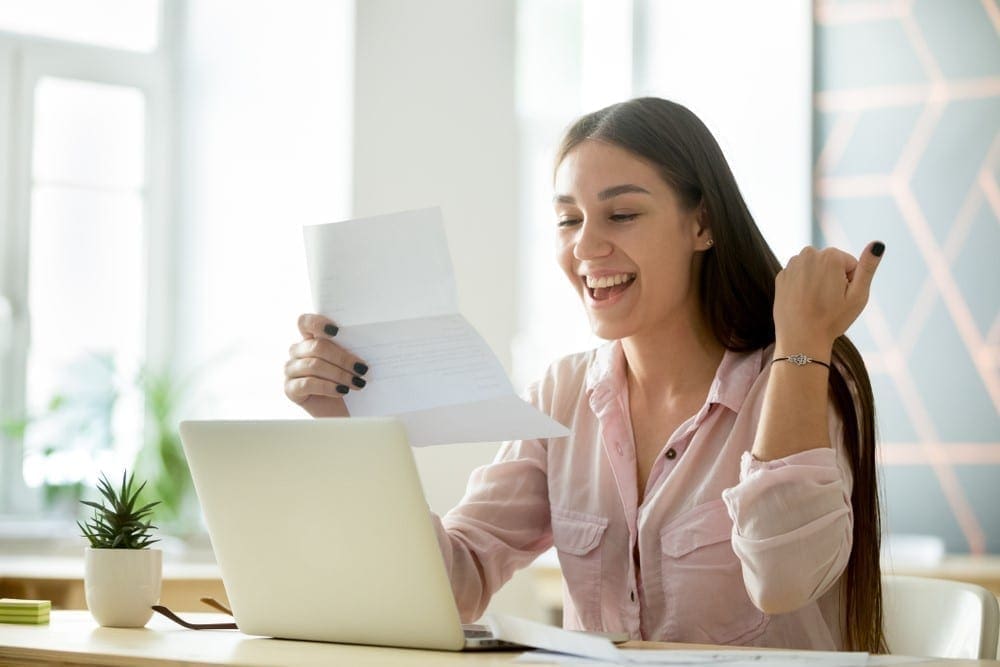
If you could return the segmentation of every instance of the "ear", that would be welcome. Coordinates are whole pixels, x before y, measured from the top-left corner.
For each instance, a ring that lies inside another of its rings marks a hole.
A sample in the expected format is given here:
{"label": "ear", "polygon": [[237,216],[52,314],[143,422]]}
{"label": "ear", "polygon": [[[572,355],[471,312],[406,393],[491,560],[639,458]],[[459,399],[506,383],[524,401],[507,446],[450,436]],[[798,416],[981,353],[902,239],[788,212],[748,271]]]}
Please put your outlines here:
{"label": "ear", "polygon": [[708,213],[705,209],[703,204],[699,204],[697,208],[692,212],[692,218],[691,225],[695,249],[699,251],[704,251],[710,249],[714,244]]}

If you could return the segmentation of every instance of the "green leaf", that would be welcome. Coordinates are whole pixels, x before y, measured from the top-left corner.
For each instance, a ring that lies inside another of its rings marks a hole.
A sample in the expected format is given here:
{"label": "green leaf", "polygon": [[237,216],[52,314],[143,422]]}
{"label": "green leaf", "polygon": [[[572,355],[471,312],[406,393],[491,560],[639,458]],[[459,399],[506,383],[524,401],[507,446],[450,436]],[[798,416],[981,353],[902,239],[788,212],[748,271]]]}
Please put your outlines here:
{"label": "green leaf", "polygon": [[23,418],[4,420],[0,421],[0,433],[11,439],[23,439],[30,421],[29,417],[21,417]]}
{"label": "green leaf", "polygon": [[122,486],[121,491],[118,497],[118,504],[122,503],[127,498],[128,488],[126,484],[126,473],[127,472],[123,471],[122,480]]}
{"label": "green leaf", "polygon": [[85,537],[105,548],[115,548],[134,549],[151,538],[149,532],[156,528],[151,521],[152,510],[160,501],[147,503],[137,510],[135,508],[139,495],[146,486],[145,481],[136,489],[134,472],[130,475],[127,471],[123,471],[120,489],[113,485],[104,473],[99,477],[97,488],[105,502],[99,503],[81,499],[81,504],[94,510],[88,522],[78,524]]}
{"label": "green leaf", "polygon": [[98,489],[101,495],[113,506],[117,503],[118,496],[108,480],[103,473],[98,482]]}

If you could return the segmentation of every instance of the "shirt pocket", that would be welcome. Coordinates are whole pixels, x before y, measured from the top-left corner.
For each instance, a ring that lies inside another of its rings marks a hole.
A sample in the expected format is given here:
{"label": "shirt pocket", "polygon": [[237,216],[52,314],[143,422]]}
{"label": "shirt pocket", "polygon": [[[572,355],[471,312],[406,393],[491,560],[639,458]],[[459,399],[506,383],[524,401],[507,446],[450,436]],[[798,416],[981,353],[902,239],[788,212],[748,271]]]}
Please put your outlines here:
{"label": "shirt pocket", "polygon": [[591,628],[601,628],[600,612],[602,569],[602,552],[601,545],[609,520],[605,517],[552,507],[552,532],[568,594],[584,626]]}
{"label": "shirt pocket", "polygon": [[740,562],[731,545],[732,523],[723,501],[719,499],[698,506],[669,523],[660,533],[662,552],[661,573],[669,620],[668,625],[670,639],[674,641],[723,644],[736,644],[746,642],[763,633],[769,618],[754,605],[746,591]]}

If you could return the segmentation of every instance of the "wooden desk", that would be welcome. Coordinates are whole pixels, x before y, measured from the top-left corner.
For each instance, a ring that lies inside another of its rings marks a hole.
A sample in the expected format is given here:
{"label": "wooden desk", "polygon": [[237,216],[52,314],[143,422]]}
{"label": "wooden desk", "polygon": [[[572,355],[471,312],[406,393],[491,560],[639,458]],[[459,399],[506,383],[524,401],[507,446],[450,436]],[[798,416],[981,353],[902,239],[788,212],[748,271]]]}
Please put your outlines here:
{"label": "wooden desk", "polygon": [[[2,556],[0,560],[0,596],[24,599],[43,599],[52,601],[53,609],[70,610],[86,610],[83,580],[84,566],[82,558],[34,556]],[[176,611],[208,611],[207,607],[198,601],[200,597],[209,596],[225,604],[228,600],[217,564],[175,563],[168,561],[164,563],[163,580],[160,603]]]}
{"label": "wooden desk", "polygon": [[[173,665],[331,666],[402,665],[408,666],[455,665],[496,666],[509,664],[520,652],[493,652],[461,653],[387,648],[280,640],[248,636],[236,631],[187,630],[155,615],[145,629],[99,628],[86,611],[53,612],[50,626],[21,626],[0,624],[0,664],[73,666],[78,665],[104,665],[136,667],[158,667]],[[184,614],[187,619],[203,622],[226,620],[225,616],[213,614]]]}
{"label": "wooden desk", "polygon": [[[137,667],[158,667],[186,665],[251,665],[264,667],[272,665],[331,666],[411,666],[415,667],[443,665],[508,666],[520,652],[495,652],[461,653],[400,649],[280,640],[246,636],[236,631],[195,631],[184,629],[156,615],[144,629],[115,629],[98,627],[86,611],[52,612],[51,624],[44,626],[24,626],[0,624],[0,664],[77,666],[82,665],[103,665]],[[998,661],[950,660],[933,659],[918,663],[922,667],[1000,667]],[[691,645],[644,642],[630,642],[625,648],[698,648]],[[214,614],[191,614],[190,619],[203,622],[225,618]],[[913,662],[893,662],[893,667],[918,662],[915,658]]]}

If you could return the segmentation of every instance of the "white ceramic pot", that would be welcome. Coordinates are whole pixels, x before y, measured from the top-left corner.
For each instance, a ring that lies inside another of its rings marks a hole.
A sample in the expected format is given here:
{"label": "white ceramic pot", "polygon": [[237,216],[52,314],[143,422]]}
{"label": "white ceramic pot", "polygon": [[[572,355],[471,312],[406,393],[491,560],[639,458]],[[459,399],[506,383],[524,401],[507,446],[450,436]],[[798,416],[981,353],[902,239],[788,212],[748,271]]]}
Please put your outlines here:
{"label": "white ceramic pot", "polygon": [[101,626],[112,627],[143,627],[153,614],[151,607],[159,601],[162,577],[162,551],[158,549],[95,549],[87,547],[85,551],[85,593],[87,605],[92,615]]}

